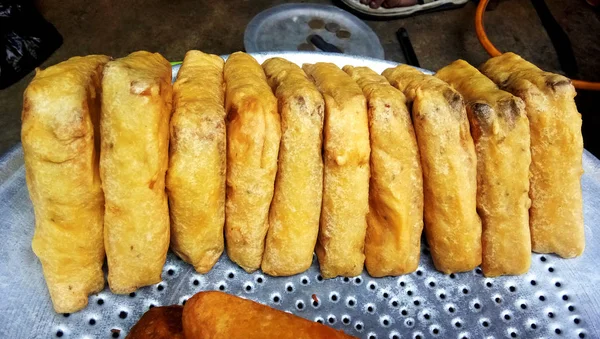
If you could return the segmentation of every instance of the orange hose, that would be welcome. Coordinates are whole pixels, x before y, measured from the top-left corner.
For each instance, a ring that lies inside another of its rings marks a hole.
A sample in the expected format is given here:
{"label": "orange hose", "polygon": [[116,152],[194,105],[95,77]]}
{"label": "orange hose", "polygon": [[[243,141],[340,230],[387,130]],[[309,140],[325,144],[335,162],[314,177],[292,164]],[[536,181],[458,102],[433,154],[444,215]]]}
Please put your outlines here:
{"label": "orange hose", "polygon": [[[489,0],[480,0],[475,14],[475,28],[478,39],[481,44],[490,56],[494,57],[502,54],[491,42],[487,36],[484,29],[483,18],[485,10],[488,4]],[[574,79],[572,79],[572,83],[576,88],[580,89],[600,91],[600,83]]]}

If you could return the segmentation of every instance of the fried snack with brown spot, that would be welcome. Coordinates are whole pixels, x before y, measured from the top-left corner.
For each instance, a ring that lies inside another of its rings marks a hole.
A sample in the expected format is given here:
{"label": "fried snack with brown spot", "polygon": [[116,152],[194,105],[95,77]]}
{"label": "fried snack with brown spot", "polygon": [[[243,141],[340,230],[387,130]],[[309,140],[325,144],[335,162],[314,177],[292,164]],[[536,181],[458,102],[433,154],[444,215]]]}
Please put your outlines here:
{"label": "fried snack with brown spot", "polygon": [[424,209],[425,231],[436,269],[446,274],[471,270],[480,264],[482,260],[481,234],[482,230],[481,221],[476,211],[476,195],[477,189],[476,168],[477,164],[473,140],[469,130],[469,123],[462,97],[445,82],[433,76],[427,75],[410,66],[402,65],[385,70],[383,74],[392,85],[402,90],[412,106],[412,117],[420,153],[424,186]]}
{"label": "fried snack with brown spot", "polygon": [[545,72],[513,53],[506,53],[489,60],[480,67],[481,71],[503,89],[521,98],[525,103],[525,109],[529,122],[531,139],[530,196],[532,203],[529,216],[532,245],[532,250],[539,253],[555,253],[564,258],[571,258],[581,255],[585,247],[582,192],[581,188],[583,141],[581,130],[582,120],[574,101],[576,92],[569,79],[561,75]]}
{"label": "fried snack with brown spot", "polygon": [[100,115],[101,81],[103,68],[110,57],[97,55],[75,57],[43,70],[36,70],[36,75],[24,93],[21,137],[23,149],[27,184],[35,215],[35,231],[32,244],[33,250],[40,260],[55,311],[59,313],[71,313],[82,309],[88,304],[88,295],[104,289],[104,275],[102,269],[105,254],[103,240],[104,198],[102,191],[98,165],[100,136],[97,128]]}
{"label": "fried snack with brown spot", "polygon": [[184,339],[182,321],[183,307],[178,305],[171,305],[173,306],[156,307],[152,308],[145,313],[131,329],[125,339]]}
{"label": "fried snack with brown spot", "polygon": [[436,76],[445,81],[458,90],[465,100],[469,121],[477,155],[477,208],[483,225],[482,240],[483,251],[482,266],[483,272],[486,276],[515,275],[526,273],[529,269],[531,261],[531,241],[529,227],[529,210],[531,203],[529,196],[529,169],[531,161],[529,123],[525,113],[525,105],[521,99],[501,90],[489,79],[463,60],[458,60],[436,72]]}

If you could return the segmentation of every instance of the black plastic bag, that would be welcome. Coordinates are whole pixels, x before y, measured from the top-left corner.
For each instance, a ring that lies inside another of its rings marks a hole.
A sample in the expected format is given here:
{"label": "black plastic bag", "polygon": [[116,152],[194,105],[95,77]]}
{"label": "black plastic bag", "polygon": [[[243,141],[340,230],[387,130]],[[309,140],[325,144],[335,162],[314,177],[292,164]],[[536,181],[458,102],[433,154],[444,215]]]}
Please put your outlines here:
{"label": "black plastic bag", "polygon": [[62,37],[53,25],[47,22],[39,13],[31,1],[17,0],[0,0],[0,89],[6,88],[22,78],[49,57],[62,43]]}

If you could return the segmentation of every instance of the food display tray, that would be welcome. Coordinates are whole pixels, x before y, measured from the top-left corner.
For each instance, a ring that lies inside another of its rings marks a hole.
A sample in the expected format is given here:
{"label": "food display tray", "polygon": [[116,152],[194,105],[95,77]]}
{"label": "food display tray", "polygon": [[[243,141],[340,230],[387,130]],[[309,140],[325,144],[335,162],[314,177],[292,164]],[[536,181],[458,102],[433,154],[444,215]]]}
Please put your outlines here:
{"label": "food display tray", "polygon": [[[465,273],[444,275],[434,269],[427,245],[423,244],[420,265],[414,273],[397,277],[372,278],[365,272],[356,277],[325,280],[320,277],[316,257],[308,271],[291,277],[270,277],[259,271],[249,274],[235,265],[224,255],[207,275],[198,274],[188,265],[169,252],[160,283],[142,288],[128,295],[113,295],[107,287],[101,292],[89,297],[89,305],[82,311],[72,314],[56,314],[53,310],[40,265],[30,247],[34,229],[34,216],[25,181],[22,149],[18,145],[0,159],[0,338],[124,338],[135,322],[152,306],[182,304],[196,292],[204,290],[220,290],[265,304],[343,330],[347,333],[362,338],[553,338],[600,338],[600,276],[599,272],[600,246],[595,236],[600,220],[600,161],[584,150],[582,181],[586,238],[586,250],[580,258],[566,260],[550,255],[533,254],[530,272],[521,276],[485,278],[479,268]],[[319,53],[294,53],[254,54],[259,63],[272,56],[281,56],[297,63],[328,61],[341,66],[346,64],[369,66],[379,72],[395,63],[367,58]]]}

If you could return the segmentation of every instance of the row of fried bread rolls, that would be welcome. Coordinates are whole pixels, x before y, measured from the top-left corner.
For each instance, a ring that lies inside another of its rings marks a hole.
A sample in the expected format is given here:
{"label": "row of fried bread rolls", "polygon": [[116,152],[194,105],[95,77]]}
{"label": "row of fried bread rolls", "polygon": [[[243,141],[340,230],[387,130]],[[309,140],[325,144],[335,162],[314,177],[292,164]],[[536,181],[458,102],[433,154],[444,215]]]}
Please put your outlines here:
{"label": "row of fried bread rolls", "polygon": [[584,243],[581,188],[582,160],[581,119],[573,100],[575,91],[567,78],[542,71],[511,52],[489,60],[478,70],[460,59],[431,76],[403,64],[379,74],[365,67],[345,66],[343,70],[330,63],[305,64],[302,68],[281,58],[268,59],[261,67],[250,55],[235,52],[224,62],[220,57],[190,50],[172,87],[170,63],[157,53],[137,52],[115,61],[103,56],[76,57],[37,73],[24,95],[22,136],[28,183],[37,221],[32,247],[41,261],[56,312],[73,312],[86,306],[88,295],[104,288],[102,266],[106,250],[109,286],[114,293],[129,293],[142,286],[159,282],[168,247],[202,273],[209,271],[221,255],[226,241],[229,258],[250,273],[259,268],[274,276],[297,274],[309,268],[315,249],[324,278],[360,275],[364,265],[374,277],[409,273],[418,267],[423,222],[436,269],[446,273],[468,271],[481,264],[485,275],[520,274],[529,270],[531,250],[571,257],[582,254]]}

